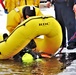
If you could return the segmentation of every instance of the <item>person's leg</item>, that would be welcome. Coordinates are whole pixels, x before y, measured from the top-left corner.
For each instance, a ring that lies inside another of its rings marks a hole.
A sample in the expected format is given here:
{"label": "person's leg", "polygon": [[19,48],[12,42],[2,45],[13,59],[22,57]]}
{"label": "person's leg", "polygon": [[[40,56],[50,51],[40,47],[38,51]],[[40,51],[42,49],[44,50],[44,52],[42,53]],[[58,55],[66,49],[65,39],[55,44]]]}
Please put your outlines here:
{"label": "person's leg", "polygon": [[[62,10],[62,17],[63,17],[64,23],[67,28],[67,35],[68,35],[68,44],[69,46],[67,47],[68,49],[73,49],[76,48],[76,39],[74,38],[74,39],[71,39],[71,38],[74,34],[76,32],[76,20],[75,20],[75,15],[72,9],[70,6],[66,6],[66,8],[63,8],[64,10]],[[71,39],[71,40],[70,39]]]}
{"label": "person's leg", "polygon": [[[67,28],[68,35],[68,39],[69,43],[68,41],[68,47],[67,48],[68,50],[72,50],[76,48],[76,38],[71,39],[74,34],[76,31],[76,24],[75,15],[71,7],[69,6],[67,6],[63,9],[65,10],[62,10],[63,19],[65,24]],[[76,59],[76,53],[69,53],[68,56],[68,60],[72,61]]]}
{"label": "person's leg", "polygon": [[66,31],[64,22],[62,16],[61,9],[62,9],[60,4],[56,3],[55,6],[55,15],[57,20],[60,24],[62,28],[63,36],[62,47],[66,47]]}
{"label": "person's leg", "polygon": [[[57,5],[58,7],[57,9],[55,9],[56,10],[56,15],[59,14],[59,16],[61,16],[61,18],[58,17],[57,15],[56,17],[58,21],[60,22],[61,25],[62,25],[62,28],[65,25],[67,29],[67,32],[68,32],[68,42],[74,34],[76,30],[75,29],[76,29],[76,21],[75,21],[75,16],[73,11],[72,8],[69,8],[69,7],[68,8],[66,4],[60,5],[60,6]],[[76,43],[75,42],[76,42],[76,39],[70,41],[68,44],[70,45],[68,47],[69,47],[69,49],[76,48]],[[76,59],[76,56],[75,57],[76,53],[73,53],[68,55],[68,60],[73,60]],[[65,34],[63,35],[64,38]],[[60,11],[59,10],[60,10]],[[59,11],[59,12],[58,12]],[[72,43],[72,44],[71,43]],[[71,45],[70,44],[71,44]],[[63,55],[64,56],[64,55]]]}

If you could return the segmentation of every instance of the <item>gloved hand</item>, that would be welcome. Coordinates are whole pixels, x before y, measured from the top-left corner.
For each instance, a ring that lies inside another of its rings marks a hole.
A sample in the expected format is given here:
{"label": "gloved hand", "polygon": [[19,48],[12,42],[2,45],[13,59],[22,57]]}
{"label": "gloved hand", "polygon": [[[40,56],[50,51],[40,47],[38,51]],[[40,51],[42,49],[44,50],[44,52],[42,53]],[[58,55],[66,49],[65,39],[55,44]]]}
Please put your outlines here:
{"label": "gloved hand", "polygon": [[6,33],[3,34],[3,39],[6,40],[8,38],[8,34]]}

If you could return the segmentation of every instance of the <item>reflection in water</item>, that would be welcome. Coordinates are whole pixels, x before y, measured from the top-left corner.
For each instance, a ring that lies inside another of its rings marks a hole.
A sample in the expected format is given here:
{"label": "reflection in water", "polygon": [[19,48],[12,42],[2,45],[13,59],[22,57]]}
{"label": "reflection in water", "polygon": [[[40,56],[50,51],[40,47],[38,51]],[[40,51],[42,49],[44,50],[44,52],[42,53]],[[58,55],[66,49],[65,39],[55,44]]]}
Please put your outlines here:
{"label": "reflection in water", "polygon": [[29,65],[22,64],[18,62],[16,62],[12,60],[0,60],[0,75],[57,75],[57,72],[58,74],[61,70],[60,71],[62,64],[57,60],[55,59],[57,58],[54,58],[50,59],[43,59],[43,62],[36,62],[36,60],[33,64]]}

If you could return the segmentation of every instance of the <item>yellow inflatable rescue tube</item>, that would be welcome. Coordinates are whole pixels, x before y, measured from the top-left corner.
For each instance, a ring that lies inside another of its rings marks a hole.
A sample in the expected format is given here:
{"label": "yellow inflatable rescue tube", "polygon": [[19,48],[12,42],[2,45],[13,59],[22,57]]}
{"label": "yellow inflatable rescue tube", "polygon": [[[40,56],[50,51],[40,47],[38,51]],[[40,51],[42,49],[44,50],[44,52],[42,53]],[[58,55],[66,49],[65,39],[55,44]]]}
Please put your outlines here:
{"label": "yellow inflatable rescue tube", "polygon": [[[31,17],[24,21],[16,27],[14,31],[12,32],[6,40],[0,43],[0,59],[7,59],[13,56],[22,50],[31,40],[32,39],[34,39],[36,43],[37,47],[37,50],[41,52],[45,52],[51,54],[49,53],[53,54],[58,50],[61,45],[62,41],[62,32],[60,24],[52,17],[50,16],[38,16],[34,17]],[[36,37],[40,35],[44,35],[44,38],[38,38]]]}

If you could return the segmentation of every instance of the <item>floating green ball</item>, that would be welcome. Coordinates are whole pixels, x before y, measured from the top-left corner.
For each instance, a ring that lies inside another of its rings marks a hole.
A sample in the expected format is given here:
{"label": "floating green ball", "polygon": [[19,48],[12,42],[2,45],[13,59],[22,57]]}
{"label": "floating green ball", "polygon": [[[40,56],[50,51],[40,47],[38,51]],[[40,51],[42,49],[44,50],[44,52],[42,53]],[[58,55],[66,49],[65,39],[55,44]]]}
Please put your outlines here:
{"label": "floating green ball", "polygon": [[34,60],[33,61],[33,56],[31,54],[27,53],[25,53],[22,57],[22,62],[25,64],[29,64],[33,62]]}

